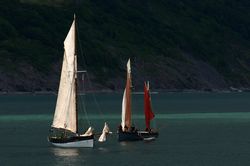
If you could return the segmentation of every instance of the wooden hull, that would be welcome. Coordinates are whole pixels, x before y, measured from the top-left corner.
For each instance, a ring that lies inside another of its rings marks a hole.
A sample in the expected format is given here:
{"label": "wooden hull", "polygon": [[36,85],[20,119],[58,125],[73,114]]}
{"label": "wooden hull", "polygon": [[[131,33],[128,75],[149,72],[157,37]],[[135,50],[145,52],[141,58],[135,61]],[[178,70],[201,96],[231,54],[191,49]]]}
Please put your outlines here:
{"label": "wooden hull", "polygon": [[90,135],[92,136],[74,136],[65,138],[49,137],[48,140],[52,145],[59,147],[73,148],[74,147],[92,148],[94,145],[94,135]]}

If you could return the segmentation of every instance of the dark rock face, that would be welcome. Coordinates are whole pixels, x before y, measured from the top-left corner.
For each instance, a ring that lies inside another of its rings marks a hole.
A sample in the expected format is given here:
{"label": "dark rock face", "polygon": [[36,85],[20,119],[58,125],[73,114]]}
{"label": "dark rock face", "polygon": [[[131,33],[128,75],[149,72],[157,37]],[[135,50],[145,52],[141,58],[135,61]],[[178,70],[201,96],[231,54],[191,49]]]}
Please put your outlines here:
{"label": "dark rock face", "polygon": [[[198,90],[215,89],[219,90],[228,88],[228,86],[222,75],[217,72],[215,68],[200,60],[195,60],[192,56],[187,56],[187,61],[185,62],[177,61],[173,59],[165,57],[158,58],[154,61],[148,62],[136,59],[136,61],[131,60],[133,85],[136,90],[143,90],[143,81],[150,81],[153,89],[194,89]],[[30,65],[22,63],[24,64],[19,64],[19,71],[14,73],[3,72],[5,71],[0,72],[0,90],[3,92],[10,91],[34,92],[35,91],[57,91],[59,85],[60,73],[61,67],[59,63],[54,65],[48,74],[40,73]],[[120,66],[125,69],[122,74],[105,79],[104,84],[99,82],[95,82],[96,80],[95,76],[89,70],[90,82],[86,83],[87,90],[104,90],[119,91],[123,89],[125,85],[126,73],[124,62]]]}
{"label": "dark rock face", "polygon": [[226,0],[216,1],[209,0],[197,1],[180,1],[167,0],[161,1],[149,0],[141,2],[112,0],[107,1],[85,1],[81,0],[73,1],[62,0],[58,1],[28,0],[17,0],[13,1],[1,0],[0,5],[0,92],[15,91],[31,92],[38,91],[57,91],[59,84],[61,65],[61,60],[63,56],[63,41],[73,18],[73,13],[77,12],[79,38],[83,42],[78,44],[85,48],[76,51],[85,55],[78,58],[87,61],[89,81],[80,81],[80,85],[91,91],[100,90],[119,91],[124,89],[126,74],[126,63],[129,56],[131,58],[133,85],[136,90],[142,90],[144,81],[149,80],[153,89],[165,89],[174,90],[193,89],[210,91],[228,89],[249,89],[250,85],[250,28],[249,18],[246,14],[250,9],[249,1]]}
{"label": "dark rock face", "polygon": [[[161,58],[151,62],[144,63],[144,69],[139,66],[140,65],[135,64],[136,76],[134,76],[139,78],[137,79],[135,78],[134,82],[136,86],[143,87],[143,81],[149,80],[154,88],[159,89],[194,89],[198,90],[211,89],[227,89],[227,84],[222,75],[216,71],[216,69],[204,62],[200,60],[195,60],[192,56],[188,56],[185,61],[177,61],[173,59],[165,57],[161,57]],[[145,76],[143,77],[139,75]]]}
{"label": "dark rock face", "polygon": [[24,63],[20,64],[17,64],[19,70],[15,72],[11,71],[1,71],[0,74],[0,78],[1,82],[0,84],[0,88],[2,92],[13,92],[17,91],[24,92],[45,91],[54,91],[57,89],[59,80],[59,70],[57,69],[53,71],[53,70],[48,74],[46,74],[39,72],[32,66],[28,64]]}

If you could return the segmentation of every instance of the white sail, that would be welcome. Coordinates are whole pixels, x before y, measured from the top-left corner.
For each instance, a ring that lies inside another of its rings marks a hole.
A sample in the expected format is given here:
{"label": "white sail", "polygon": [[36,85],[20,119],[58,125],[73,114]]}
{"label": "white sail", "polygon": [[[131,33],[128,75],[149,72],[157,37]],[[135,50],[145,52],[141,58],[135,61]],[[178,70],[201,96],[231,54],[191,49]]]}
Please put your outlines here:
{"label": "white sail", "polygon": [[102,133],[98,140],[100,142],[105,142],[106,140],[106,133]]}
{"label": "white sail", "polygon": [[125,121],[126,107],[126,88],[125,88],[123,96],[122,105],[122,118],[121,116],[122,121],[121,124],[123,130],[125,126]]}
{"label": "white sail", "polygon": [[131,71],[130,58],[127,63],[127,78],[126,85],[123,96],[122,107],[122,115],[121,119],[122,119],[121,125],[123,130],[125,130],[125,126],[128,127],[132,126],[131,125],[131,96],[130,96],[131,94],[130,89],[132,85],[130,84],[132,84],[131,79]]}
{"label": "white sail", "polygon": [[64,42],[64,55],[62,68],[60,82],[58,95],[55,112],[52,127],[59,128],[63,128],[73,131],[71,132],[76,132],[77,128],[76,111],[76,94],[75,90],[76,90],[75,84],[76,72],[76,65],[75,44],[75,20],[74,20]]}
{"label": "white sail", "polygon": [[101,135],[98,140],[100,142],[105,142],[106,140],[106,136],[110,131],[108,126],[106,122],[105,122],[103,130]]}
{"label": "white sail", "polygon": [[90,126],[87,131],[83,134],[80,136],[89,136],[93,135],[93,133],[94,129]]}

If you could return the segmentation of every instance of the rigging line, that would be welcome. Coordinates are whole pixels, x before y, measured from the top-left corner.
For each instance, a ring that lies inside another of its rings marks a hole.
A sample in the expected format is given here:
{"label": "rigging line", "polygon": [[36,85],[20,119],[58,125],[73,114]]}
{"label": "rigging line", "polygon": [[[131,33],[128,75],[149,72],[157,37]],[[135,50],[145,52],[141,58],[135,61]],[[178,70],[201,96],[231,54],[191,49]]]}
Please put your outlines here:
{"label": "rigging line", "polygon": [[89,126],[91,126],[90,120],[89,120],[87,111],[86,106],[86,105],[82,96],[80,95],[79,94],[81,102],[79,103],[82,103],[78,105],[82,108],[79,110],[83,110],[86,118],[85,118]]}
{"label": "rigging line", "polygon": [[[79,97],[81,101],[79,105],[81,113],[83,109],[85,116],[85,118],[86,120],[89,126],[90,126],[90,121],[88,117],[86,106],[86,105],[82,96],[80,94]],[[81,44],[80,38],[78,37],[76,37],[79,43],[80,53],[81,56],[83,51]],[[75,22],[76,32],[77,34],[75,35],[79,36],[78,26],[77,22]],[[85,62],[86,62],[86,58],[83,56],[82,56],[84,60],[83,59],[83,63],[86,70],[87,66]],[[80,58],[77,59],[80,60]],[[78,85],[80,85],[79,83]]]}
{"label": "rigging line", "polygon": [[[87,69],[87,65],[86,52],[82,47],[81,41],[79,37],[77,37],[77,39],[79,43],[79,47],[77,48],[80,48],[80,54],[83,58],[83,60],[84,68]],[[77,36],[81,36],[79,34],[78,28],[79,30],[78,25],[76,21],[75,25],[77,30],[76,29],[77,35]]]}
{"label": "rigging line", "polygon": [[[94,101],[96,106],[97,106],[98,111],[104,120],[105,122],[106,120],[106,118],[105,120],[104,115],[100,108],[100,106],[98,102],[97,101],[95,93],[92,93],[92,97]],[[90,79],[87,73],[87,80],[91,89],[92,89],[92,87]]]}
{"label": "rigging line", "polygon": [[91,126],[90,120],[89,120],[87,111],[85,102],[84,103],[85,99],[84,101],[84,97],[81,96],[83,95],[77,95],[79,96],[79,100],[81,101],[79,105],[81,113],[83,109],[84,112],[82,113],[84,113],[86,118],[85,118],[89,126]]}
{"label": "rigging line", "polygon": [[[78,39],[80,51],[80,55],[82,56],[84,60],[83,61],[85,68],[86,70],[87,68],[87,62],[86,64],[87,60],[86,57],[86,53],[85,49],[82,48],[82,46],[80,38],[78,37],[77,39]],[[103,114],[100,108],[100,106],[97,101],[96,98],[95,94],[93,93],[92,92],[92,96],[94,100],[94,102],[96,105],[99,113],[104,121],[106,121],[106,119],[105,119]],[[87,81],[90,87],[90,89],[93,89],[90,79],[87,72],[86,71]],[[79,32],[77,30],[76,33],[77,31],[77,37],[78,35],[79,37]],[[78,27],[75,29],[79,29],[77,24],[74,26]]]}

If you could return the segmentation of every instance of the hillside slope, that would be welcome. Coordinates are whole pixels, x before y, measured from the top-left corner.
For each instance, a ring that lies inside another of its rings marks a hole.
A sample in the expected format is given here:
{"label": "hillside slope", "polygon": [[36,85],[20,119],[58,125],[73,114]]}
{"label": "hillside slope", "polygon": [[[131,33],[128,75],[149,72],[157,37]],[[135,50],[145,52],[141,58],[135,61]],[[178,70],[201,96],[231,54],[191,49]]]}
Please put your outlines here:
{"label": "hillside slope", "polygon": [[225,0],[210,0],[196,1],[182,0],[178,1],[168,0],[140,0],[136,1],[128,0],[111,0],[107,1],[97,0],[79,0],[75,1],[53,0],[42,1],[38,0],[14,0],[10,2],[6,0],[1,0],[0,5],[0,91],[32,91],[57,90],[63,53],[63,42],[73,18],[73,13],[77,14],[78,23],[80,66],[88,70],[94,89],[104,89],[119,90],[124,87],[125,71],[125,65],[128,58],[132,60],[133,79],[135,88],[142,89],[143,81],[149,79],[155,89],[226,89],[231,86],[241,88],[250,88],[250,0],[233,0],[229,2]]}

